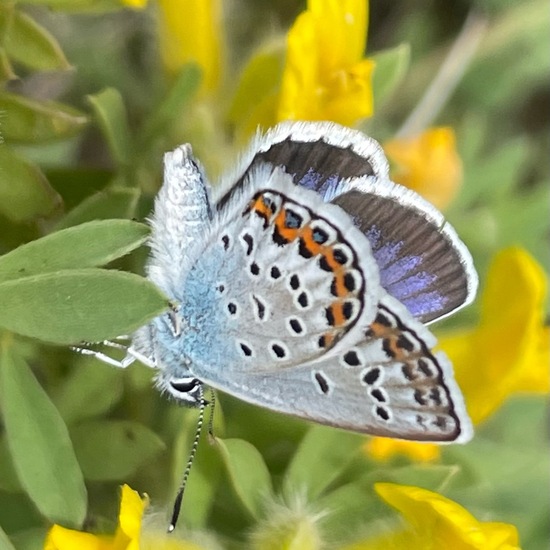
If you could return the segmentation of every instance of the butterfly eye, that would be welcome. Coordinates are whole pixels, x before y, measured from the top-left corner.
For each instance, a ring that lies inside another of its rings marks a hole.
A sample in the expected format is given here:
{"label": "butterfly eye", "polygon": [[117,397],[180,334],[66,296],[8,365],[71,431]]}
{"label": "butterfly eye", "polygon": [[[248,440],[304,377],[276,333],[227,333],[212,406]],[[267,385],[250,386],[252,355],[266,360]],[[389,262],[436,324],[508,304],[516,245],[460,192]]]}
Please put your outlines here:
{"label": "butterfly eye", "polygon": [[198,379],[191,377],[184,378],[172,379],[169,382],[170,386],[175,392],[182,393],[189,393],[193,391],[200,383]]}
{"label": "butterfly eye", "polygon": [[199,406],[202,400],[203,391],[201,382],[197,378],[191,377],[182,377],[180,378],[172,378],[168,380],[167,388],[170,394],[182,403],[191,406]]}
{"label": "butterfly eye", "polygon": [[179,314],[179,306],[171,304],[170,309],[167,314],[170,322],[170,327],[175,338],[181,334],[182,325],[181,327],[181,318]]}

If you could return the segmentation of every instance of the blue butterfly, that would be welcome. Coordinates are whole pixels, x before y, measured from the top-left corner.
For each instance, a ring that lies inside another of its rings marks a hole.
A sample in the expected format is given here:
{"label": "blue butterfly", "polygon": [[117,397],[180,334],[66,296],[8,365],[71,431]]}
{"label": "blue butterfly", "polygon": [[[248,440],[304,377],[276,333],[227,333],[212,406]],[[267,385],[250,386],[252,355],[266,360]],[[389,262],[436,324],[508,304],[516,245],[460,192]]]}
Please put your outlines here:
{"label": "blue butterfly", "polygon": [[279,125],[254,139],[232,172],[212,189],[189,144],[165,155],[164,183],[155,201],[147,276],[173,301],[173,308],[136,332],[122,367],[137,359],[157,370],[156,385],[183,403],[204,408],[204,385],[268,409],[353,431],[418,441],[467,442],[473,430],[449,361],[443,352],[433,352],[436,340],[424,324],[443,318],[473,301],[478,282],[470,253],[441,213],[415,193],[389,180],[388,163],[378,143],[360,132],[331,123],[292,122]]}

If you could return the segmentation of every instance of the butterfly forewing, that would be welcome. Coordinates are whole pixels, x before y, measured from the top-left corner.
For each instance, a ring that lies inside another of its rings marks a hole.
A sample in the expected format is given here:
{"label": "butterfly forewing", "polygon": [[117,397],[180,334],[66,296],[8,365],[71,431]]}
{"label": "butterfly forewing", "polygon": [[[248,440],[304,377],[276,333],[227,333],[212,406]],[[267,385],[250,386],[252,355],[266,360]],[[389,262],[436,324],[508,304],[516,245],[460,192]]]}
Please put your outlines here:
{"label": "butterfly forewing", "polygon": [[[192,361],[209,365],[223,364],[223,369],[247,371],[276,370],[305,363],[326,353],[361,320],[363,324],[373,319],[380,290],[377,270],[372,258],[368,242],[339,208],[325,203],[315,194],[295,187],[285,173],[266,164],[251,174],[249,185],[219,213],[205,250],[188,275],[182,308],[184,318],[196,320],[187,329],[208,336],[211,344],[222,333],[224,341],[205,349],[192,350]],[[211,286],[211,293],[202,292],[197,300],[197,287],[205,285],[207,280]],[[211,315],[197,316],[196,311],[208,305]]]}

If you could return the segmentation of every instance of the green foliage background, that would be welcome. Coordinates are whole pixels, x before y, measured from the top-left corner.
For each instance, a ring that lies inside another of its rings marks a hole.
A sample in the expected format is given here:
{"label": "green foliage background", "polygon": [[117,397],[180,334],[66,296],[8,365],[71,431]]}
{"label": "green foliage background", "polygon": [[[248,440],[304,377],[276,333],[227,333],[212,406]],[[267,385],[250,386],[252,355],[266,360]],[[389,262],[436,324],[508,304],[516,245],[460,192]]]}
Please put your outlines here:
{"label": "green foliage background", "polygon": [[[142,277],[147,229],[142,223],[161,182],[162,152],[190,140],[197,154],[214,175],[230,162],[235,150],[225,113],[252,44],[287,28],[305,5],[294,0],[226,2],[226,28],[231,48],[226,75],[227,100],[198,108],[194,96],[201,81],[198,67],[187,65],[174,80],[165,75],[159,57],[153,11],[126,11],[114,0],[39,0],[20,2],[0,1],[0,214],[0,548],[40,549],[45,531],[53,521],[74,528],[113,529],[118,505],[117,486],[124,482],[150,495],[155,503],[170,503],[179,483],[196,422],[196,413],[169,403],[150,386],[151,370],[138,365],[123,371],[71,352],[65,344],[129,333],[166,308],[166,298]],[[494,251],[518,243],[548,267],[549,25],[546,1],[534,0],[519,3],[493,0],[386,2],[372,1],[367,53],[378,57],[380,70],[375,77],[375,115],[364,128],[380,141],[391,137],[422,96],[470,10],[477,10],[487,20],[487,29],[477,53],[436,121],[455,127],[465,171],[464,187],[447,215],[472,252],[482,279]],[[483,520],[506,521],[519,527],[523,548],[545,549],[549,527],[548,468],[545,399],[516,397],[479,429],[476,439],[468,446],[446,448],[440,464],[425,467],[399,458],[388,464],[377,463],[360,452],[362,437],[285,418],[221,396],[214,431],[223,441],[215,448],[202,441],[183,506],[183,524],[217,533],[228,547],[240,548],[248,529],[262,517],[265,494],[291,496],[296,487],[305,487],[315,509],[328,510],[323,529],[339,542],[369,529],[369,521],[393,516],[372,492],[373,481],[392,481],[441,490]],[[446,324],[454,327],[474,322],[479,311],[475,305]]]}

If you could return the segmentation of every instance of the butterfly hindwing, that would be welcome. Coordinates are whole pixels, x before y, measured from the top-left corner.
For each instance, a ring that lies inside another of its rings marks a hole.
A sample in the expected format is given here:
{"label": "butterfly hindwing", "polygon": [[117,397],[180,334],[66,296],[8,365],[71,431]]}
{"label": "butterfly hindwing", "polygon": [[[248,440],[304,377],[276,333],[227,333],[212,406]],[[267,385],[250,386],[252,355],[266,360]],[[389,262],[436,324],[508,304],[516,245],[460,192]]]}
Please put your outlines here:
{"label": "butterfly hindwing", "polygon": [[200,375],[214,386],[243,400],[278,411],[321,423],[364,433],[420,441],[453,442],[467,441],[471,437],[472,429],[461,395],[454,380],[450,363],[442,352],[433,353],[430,348],[435,342],[434,337],[389,295],[381,300],[376,318],[364,332],[363,338],[356,341],[347,334],[335,349],[308,363],[281,370],[221,373],[213,377],[211,372],[201,370]]}
{"label": "butterfly hindwing", "polygon": [[477,287],[477,277],[470,254],[453,229],[438,211],[413,192],[386,180],[373,183],[363,180],[353,180],[354,187],[333,198],[332,202],[339,205],[356,220],[356,224],[368,238],[380,272],[381,283],[387,292],[403,303],[414,317],[425,324],[446,316],[471,302],[475,295]]}

